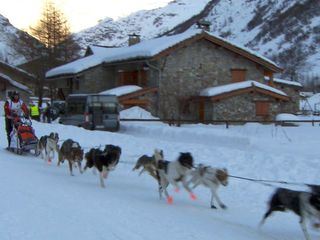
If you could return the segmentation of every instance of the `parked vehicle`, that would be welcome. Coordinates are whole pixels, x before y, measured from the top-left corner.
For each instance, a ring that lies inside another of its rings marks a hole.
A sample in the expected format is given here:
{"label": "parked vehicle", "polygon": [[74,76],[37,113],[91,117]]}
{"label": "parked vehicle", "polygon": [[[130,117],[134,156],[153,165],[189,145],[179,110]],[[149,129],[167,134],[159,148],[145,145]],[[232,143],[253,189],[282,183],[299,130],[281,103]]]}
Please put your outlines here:
{"label": "parked vehicle", "polygon": [[117,96],[113,95],[93,94],[72,94],[67,97],[66,103],[66,110],[64,115],[60,118],[59,122],[63,124],[69,125],[73,125],[81,127],[92,130],[101,130],[118,131],[120,127],[119,114],[119,105],[118,101]]}
{"label": "parked vehicle", "polygon": [[52,108],[53,106],[56,110],[57,108],[58,114],[64,115],[62,114],[66,114],[65,113],[66,104],[65,101],[55,100],[53,100],[52,103]]}

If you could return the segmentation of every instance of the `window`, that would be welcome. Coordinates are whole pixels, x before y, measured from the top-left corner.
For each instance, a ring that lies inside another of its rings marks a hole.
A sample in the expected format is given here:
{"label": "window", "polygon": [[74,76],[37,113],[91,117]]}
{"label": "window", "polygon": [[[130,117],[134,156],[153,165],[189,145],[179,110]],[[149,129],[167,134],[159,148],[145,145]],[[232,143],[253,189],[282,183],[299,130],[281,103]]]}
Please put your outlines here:
{"label": "window", "polygon": [[246,71],[248,70],[244,69],[231,69],[232,82],[234,83],[239,82],[245,81],[246,79]]}
{"label": "window", "polygon": [[268,116],[269,114],[269,102],[263,101],[259,101],[257,102],[256,103],[256,116]]}

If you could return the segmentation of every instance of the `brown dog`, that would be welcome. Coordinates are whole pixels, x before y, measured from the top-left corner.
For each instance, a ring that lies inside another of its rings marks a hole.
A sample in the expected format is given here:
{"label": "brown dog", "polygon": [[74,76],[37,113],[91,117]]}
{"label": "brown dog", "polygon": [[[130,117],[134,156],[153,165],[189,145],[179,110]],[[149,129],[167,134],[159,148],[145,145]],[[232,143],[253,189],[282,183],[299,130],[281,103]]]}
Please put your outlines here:
{"label": "brown dog", "polygon": [[70,175],[73,176],[72,166],[77,167],[78,165],[80,173],[82,173],[81,162],[82,161],[84,152],[83,151],[80,146],[78,142],[73,141],[72,139],[67,139],[69,140],[64,141],[59,151],[58,167],[59,165],[60,167],[60,163],[63,163],[65,159],[68,160],[69,165]]}
{"label": "brown dog", "polygon": [[155,149],[154,152],[153,156],[149,157],[151,156],[144,155],[140,157],[137,161],[135,167],[131,170],[137,170],[141,168],[142,166],[142,169],[139,174],[139,177],[144,171],[148,172],[150,176],[151,176],[158,181],[159,181],[159,178],[157,174],[157,164],[159,160],[163,160],[164,158],[163,151],[161,150]]}

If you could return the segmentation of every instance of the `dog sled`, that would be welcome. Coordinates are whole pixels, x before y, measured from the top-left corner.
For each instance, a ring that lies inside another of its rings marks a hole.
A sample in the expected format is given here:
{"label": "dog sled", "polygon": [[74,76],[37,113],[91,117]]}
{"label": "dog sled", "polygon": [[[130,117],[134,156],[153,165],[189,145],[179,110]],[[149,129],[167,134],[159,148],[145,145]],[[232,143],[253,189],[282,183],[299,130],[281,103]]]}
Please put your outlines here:
{"label": "dog sled", "polygon": [[37,157],[39,155],[38,146],[38,138],[36,137],[34,129],[32,128],[32,124],[31,120],[21,116],[19,118],[18,116],[13,118],[12,125],[13,123],[12,131],[10,135],[11,140],[10,142],[9,151],[14,152],[20,155],[24,152],[30,152],[32,149]]}

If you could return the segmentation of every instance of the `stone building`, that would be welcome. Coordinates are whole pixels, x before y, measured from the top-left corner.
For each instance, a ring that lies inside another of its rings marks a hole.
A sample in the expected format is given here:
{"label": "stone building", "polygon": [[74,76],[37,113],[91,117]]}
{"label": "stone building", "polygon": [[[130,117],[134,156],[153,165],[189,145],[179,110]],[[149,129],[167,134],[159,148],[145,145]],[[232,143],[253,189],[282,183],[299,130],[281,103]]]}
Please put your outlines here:
{"label": "stone building", "polygon": [[1,61],[0,62],[0,99],[1,101],[5,101],[12,91],[17,91],[20,93],[20,97],[27,103],[29,102],[29,98],[32,93],[31,88],[33,85],[33,81],[35,80],[34,76],[25,71],[21,69]]}
{"label": "stone building", "polygon": [[60,97],[64,97],[71,93],[94,93],[124,85],[136,85],[143,88],[138,91],[122,97],[126,99],[128,105],[140,105],[162,119],[185,119],[201,121],[225,119],[232,120],[250,120],[273,119],[276,114],[281,112],[294,113],[298,105],[297,96],[299,97],[298,88],[288,86],[288,91],[275,84],[273,74],[283,71],[278,65],[266,58],[247,49],[234,44],[203,30],[193,30],[180,34],[143,41],[129,47],[115,48],[106,48],[93,46],[89,48],[85,57],[65,65],[50,70],[46,75],[47,81]]}

